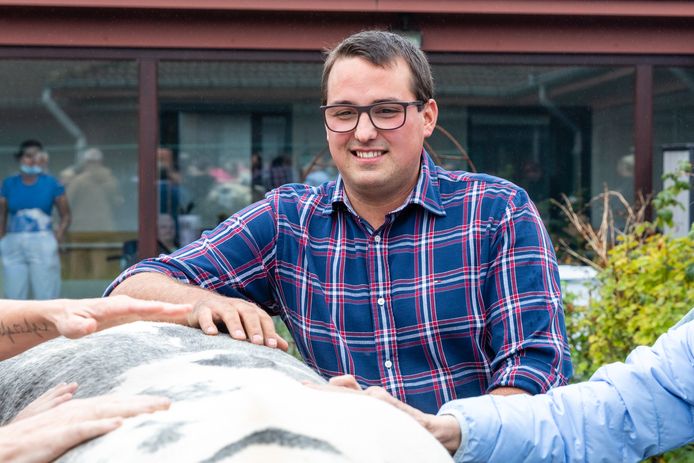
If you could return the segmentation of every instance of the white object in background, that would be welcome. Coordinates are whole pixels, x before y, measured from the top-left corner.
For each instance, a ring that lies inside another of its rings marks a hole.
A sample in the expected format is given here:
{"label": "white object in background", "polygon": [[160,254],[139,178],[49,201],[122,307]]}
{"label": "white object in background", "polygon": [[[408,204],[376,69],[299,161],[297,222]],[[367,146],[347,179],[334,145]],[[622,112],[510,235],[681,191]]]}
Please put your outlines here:
{"label": "white object in background", "polygon": [[589,266],[559,265],[559,269],[560,279],[562,283],[562,288],[564,295],[569,293],[573,294],[576,298],[574,302],[577,305],[587,305],[591,297],[591,288],[596,282],[596,278],[597,271],[593,268]]}

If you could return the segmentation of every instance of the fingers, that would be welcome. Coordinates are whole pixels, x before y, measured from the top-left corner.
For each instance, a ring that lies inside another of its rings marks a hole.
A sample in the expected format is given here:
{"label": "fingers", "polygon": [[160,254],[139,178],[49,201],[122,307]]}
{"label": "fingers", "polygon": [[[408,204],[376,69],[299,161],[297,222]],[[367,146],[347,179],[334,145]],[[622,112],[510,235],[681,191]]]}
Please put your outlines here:
{"label": "fingers", "polygon": [[15,422],[35,415],[42,412],[53,408],[72,399],[73,395],[77,388],[77,383],[72,383],[68,384],[62,383],[46,391],[17,414],[13,420]]}
{"label": "fingers", "polygon": [[116,304],[115,308],[143,317],[157,317],[161,316],[168,317],[179,317],[184,316],[192,310],[192,304],[177,304],[158,301],[137,299],[123,295],[119,295],[108,298]]}
{"label": "fingers", "polygon": [[93,400],[95,404],[102,404],[101,407],[97,406],[95,408],[98,418],[103,419],[116,417],[127,418],[145,413],[153,413],[157,411],[166,410],[170,407],[171,403],[170,399],[164,397],[144,395],[130,396],[107,395],[85,400]]}
{"label": "fingers", "polygon": [[358,390],[358,391],[362,390],[361,386],[358,383],[353,375],[344,375],[333,377],[329,379],[329,384],[334,386],[343,387],[350,389]]}
{"label": "fingers", "polygon": [[127,315],[134,316],[138,319],[149,319],[154,320],[162,318],[178,318],[187,315],[193,308],[191,304],[177,304],[159,301],[138,299],[123,295],[118,295],[107,298],[99,299],[94,299],[97,301],[107,301],[108,307],[105,309],[108,313],[102,313],[101,316],[117,317]]}
{"label": "fingers", "polygon": [[67,450],[81,443],[93,438],[103,435],[116,429],[122,425],[123,419],[119,417],[114,418],[110,418],[86,421],[82,422],[74,423],[60,430],[56,440],[59,444],[55,456],[58,456]]}
{"label": "fingers", "polygon": [[90,420],[100,420],[114,418],[127,418],[141,414],[154,412],[168,409],[172,402],[167,398],[163,397],[143,395],[130,396],[120,395],[105,395],[84,399],[77,399],[62,405],[61,407],[56,408],[56,411],[62,412],[64,417],[72,422],[80,422]]}
{"label": "fingers", "polygon": [[194,317],[201,330],[205,333],[209,335],[214,335],[218,334],[217,328],[213,320],[212,310],[203,304],[197,304],[194,310]]}
{"label": "fingers", "polygon": [[78,399],[67,402],[22,421],[4,426],[0,435],[0,446],[4,437],[9,437],[24,458],[23,461],[52,461],[69,449],[84,441],[111,431],[120,426],[125,418],[145,413],[168,409],[171,403],[169,399],[152,396],[127,396],[107,395],[84,399]]}
{"label": "fingers", "polygon": [[247,338],[239,313],[235,310],[229,310],[227,309],[223,311],[222,318],[231,337],[238,340],[246,340]]}
{"label": "fingers", "polygon": [[262,309],[256,305],[242,299],[218,297],[208,299],[199,301],[194,307],[188,318],[190,326],[199,326],[205,333],[214,335],[219,333],[215,322],[223,322],[231,337],[238,340],[247,340],[256,345],[264,345],[268,347],[281,349],[287,351],[289,343],[277,334],[272,318]]}

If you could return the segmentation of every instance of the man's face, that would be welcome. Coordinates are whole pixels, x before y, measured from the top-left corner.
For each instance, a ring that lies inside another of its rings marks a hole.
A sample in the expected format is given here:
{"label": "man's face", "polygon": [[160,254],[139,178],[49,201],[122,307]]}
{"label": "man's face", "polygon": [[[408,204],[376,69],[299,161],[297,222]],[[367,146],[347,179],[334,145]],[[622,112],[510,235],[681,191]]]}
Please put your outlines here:
{"label": "man's face", "polygon": [[[430,136],[435,127],[438,110],[434,100],[428,100],[421,112],[413,105],[406,107],[406,123],[396,130],[377,130],[366,113],[361,113],[356,130],[345,133],[335,133],[326,128],[328,143],[332,157],[343,178],[348,195],[357,195],[363,198],[377,198],[381,203],[405,199],[416,183],[420,169],[420,162],[424,139]],[[411,89],[412,76],[406,62],[400,58],[384,68],[377,66],[362,58],[355,57],[338,59],[334,64],[327,83],[327,105],[340,104],[365,105],[387,101],[414,101],[416,97]]]}

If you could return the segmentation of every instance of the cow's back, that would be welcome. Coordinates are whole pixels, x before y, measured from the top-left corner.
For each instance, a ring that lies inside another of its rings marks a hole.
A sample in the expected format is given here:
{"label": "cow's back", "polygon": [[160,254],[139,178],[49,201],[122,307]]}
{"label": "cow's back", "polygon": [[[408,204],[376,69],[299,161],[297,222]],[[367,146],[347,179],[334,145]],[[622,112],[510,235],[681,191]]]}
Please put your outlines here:
{"label": "cow's back", "polygon": [[3,399],[0,417],[4,423],[44,391],[61,382],[77,382],[80,386],[75,397],[88,397],[105,393],[152,394],[170,397],[173,402],[170,410],[128,419],[118,430],[80,446],[64,455],[60,461],[177,461],[181,462],[246,461],[445,461],[449,458],[438,442],[408,416],[391,406],[374,399],[355,394],[318,391],[301,385],[301,381],[326,382],[301,362],[277,350],[233,340],[226,335],[207,336],[195,329],[172,324],[139,322],[103,331],[79,340],[57,339],[40,345],[13,359],[0,363],[0,390]]}

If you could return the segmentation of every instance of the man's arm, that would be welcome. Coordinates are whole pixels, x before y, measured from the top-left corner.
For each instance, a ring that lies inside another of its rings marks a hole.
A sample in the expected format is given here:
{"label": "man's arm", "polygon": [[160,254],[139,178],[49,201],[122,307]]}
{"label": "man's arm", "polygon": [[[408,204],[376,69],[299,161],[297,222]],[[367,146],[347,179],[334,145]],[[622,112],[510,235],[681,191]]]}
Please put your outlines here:
{"label": "man's arm", "polygon": [[45,341],[61,335],[71,338],[77,338],[119,324],[140,320],[159,320],[184,317],[192,310],[190,305],[138,300],[124,296],[110,299],[101,298],[78,300],[62,299],[43,301],[0,300],[0,361],[11,357]]}
{"label": "man's arm", "polygon": [[523,190],[514,188],[496,227],[490,236],[490,249],[492,257],[482,290],[485,306],[486,325],[489,335],[489,351],[494,352],[489,390],[494,395],[505,395],[516,392],[505,388],[514,388],[533,394],[544,392],[553,387],[566,384],[571,374],[570,356],[566,337],[558,268],[552,244],[536,209]]}
{"label": "man's arm", "polygon": [[122,294],[140,298],[150,298],[166,301],[184,302],[193,305],[193,310],[184,317],[171,318],[172,322],[200,328],[207,334],[213,335],[218,334],[217,323],[224,324],[233,338],[241,340],[248,340],[253,343],[288,350],[288,343],[275,332],[273,320],[264,310],[252,303],[239,298],[226,297],[200,287],[180,282],[160,273],[150,272],[143,272],[132,275],[118,284],[110,294],[112,296]]}

